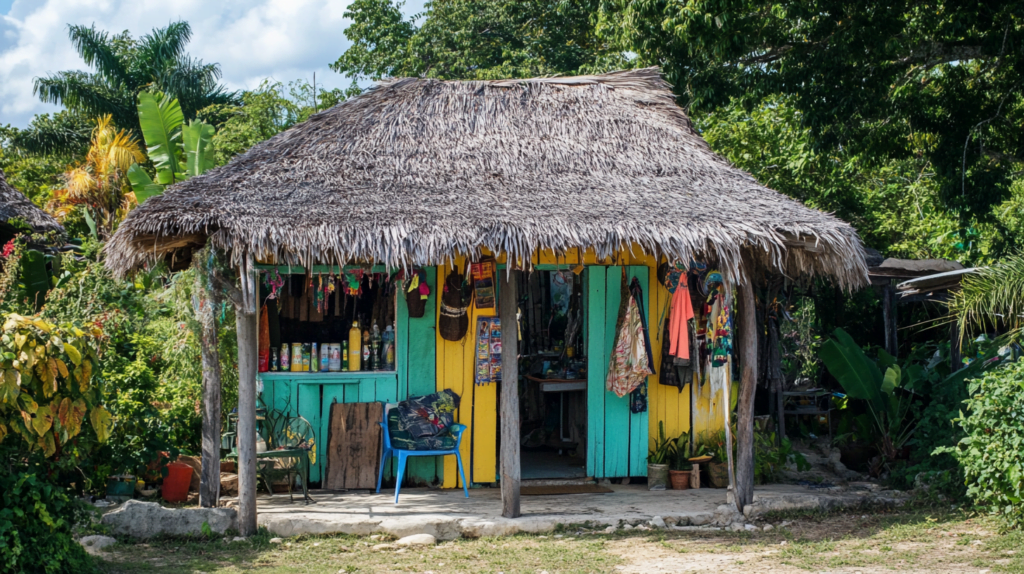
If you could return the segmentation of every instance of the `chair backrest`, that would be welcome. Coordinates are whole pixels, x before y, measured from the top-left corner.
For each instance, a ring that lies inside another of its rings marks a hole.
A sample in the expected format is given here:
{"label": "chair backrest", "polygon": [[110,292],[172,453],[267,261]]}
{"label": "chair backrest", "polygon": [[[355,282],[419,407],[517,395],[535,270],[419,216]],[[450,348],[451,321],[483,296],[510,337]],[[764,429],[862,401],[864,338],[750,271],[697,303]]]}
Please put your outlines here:
{"label": "chair backrest", "polygon": [[390,410],[397,407],[399,403],[394,403],[382,402],[383,406],[382,413],[382,420],[380,423],[383,433],[384,446],[389,449],[392,448],[388,423],[388,415]]}

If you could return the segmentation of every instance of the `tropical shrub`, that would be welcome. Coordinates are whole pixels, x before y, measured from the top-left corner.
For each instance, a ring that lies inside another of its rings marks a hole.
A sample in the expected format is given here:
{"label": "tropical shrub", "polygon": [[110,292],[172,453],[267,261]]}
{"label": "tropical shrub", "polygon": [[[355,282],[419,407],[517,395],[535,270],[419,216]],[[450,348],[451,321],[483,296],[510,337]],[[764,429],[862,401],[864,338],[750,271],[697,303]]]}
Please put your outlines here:
{"label": "tropical shrub", "polygon": [[35,474],[1,472],[0,477],[0,495],[3,503],[0,507],[0,571],[9,572],[80,573],[96,572],[96,568],[82,546],[72,538],[72,528],[89,520],[91,515],[87,504],[71,496],[69,491],[41,480]]}
{"label": "tropical shrub", "polygon": [[95,349],[95,338],[103,334],[96,326],[87,332],[71,325],[57,326],[39,318],[10,314],[4,315],[0,348],[0,444],[8,434],[21,436],[20,450],[30,453],[41,453],[46,460],[63,457],[78,458],[82,446],[79,436],[89,427],[98,442],[105,442],[109,434],[112,421],[110,414],[104,406],[102,388],[94,382],[93,372],[98,360]]}
{"label": "tropical shrub", "polygon": [[935,452],[952,454],[960,463],[964,471],[968,495],[981,508],[1000,517],[1008,527],[1018,528],[1024,525],[1024,417],[1024,362],[1017,361],[989,371],[969,384],[970,398],[966,399],[967,414],[955,419],[966,435],[955,447],[940,448]]}

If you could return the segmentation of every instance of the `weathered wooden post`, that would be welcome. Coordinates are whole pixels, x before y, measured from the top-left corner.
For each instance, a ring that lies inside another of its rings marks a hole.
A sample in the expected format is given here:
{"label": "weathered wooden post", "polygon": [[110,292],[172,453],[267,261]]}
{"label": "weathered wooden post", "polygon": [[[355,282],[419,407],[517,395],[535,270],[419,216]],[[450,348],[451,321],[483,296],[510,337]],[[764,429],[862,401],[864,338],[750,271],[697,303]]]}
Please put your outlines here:
{"label": "weathered wooden post", "polygon": [[256,309],[257,287],[252,260],[246,258],[239,267],[242,306],[236,310],[237,339],[239,378],[238,405],[238,481],[239,493],[238,528],[241,536],[251,536],[257,532],[256,486],[256,391],[257,357],[257,336],[258,330]]}
{"label": "weathered wooden post", "polygon": [[896,314],[897,310],[895,300],[895,287],[890,283],[883,285],[883,313],[884,337],[885,350],[894,357],[898,357],[897,321]]}
{"label": "weathered wooden post", "polygon": [[742,369],[738,404],[736,481],[734,494],[737,507],[741,513],[744,506],[753,502],[754,478],[754,440],[753,433],[754,411],[754,399],[757,377],[757,326],[753,277],[753,270],[748,267],[746,283],[739,287],[740,294],[739,317],[739,357]]}
{"label": "weathered wooden post", "polygon": [[216,507],[219,501],[220,479],[221,384],[221,368],[219,356],[216,316],[216,310],[220,305],[221,299],[217,289],[210,285],[212,279],[207,270],[199,268],[196,283],[195,311],[200,323],[201,333],[202,389],[203,414],[202,429],[202,445],[200,493],[200,507]]}
{"label": "weathered wooden post", "polygon": [[520,271],[511,271],[513,261],[508,260],[509,269],[499,271],[500,307],[500,319],[502,331],[502,381],[500,405],[501,432],[500,470],[503,517],[516,518],[520,516],[520,489],[521,471],[520,466],[518,374],[518,295],[517,290]]}

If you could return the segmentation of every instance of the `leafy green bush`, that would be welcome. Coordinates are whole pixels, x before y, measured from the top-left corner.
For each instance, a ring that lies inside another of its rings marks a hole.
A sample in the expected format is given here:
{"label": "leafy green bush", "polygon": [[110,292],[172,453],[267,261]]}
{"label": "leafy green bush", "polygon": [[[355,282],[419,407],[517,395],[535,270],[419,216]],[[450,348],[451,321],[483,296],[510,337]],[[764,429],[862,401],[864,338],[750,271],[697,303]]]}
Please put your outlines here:
{"label": "leafy green bush", "polygon": [[955,420],[967,435],[954,447],[938,448],[936,453],[950,453],[959,461],[964,471],[968,495],[980,507],[1001,517],[1009,527],[1024,527],[1024,423],[1024,361],[1017,361],[989,371],[969,384],[970,398],[966,400],[968,414]]}
{"label": "leafy green bush", "polygon": [[22,473],[10,474],[0,472],[0,491],[3,503],[0,507],[0,570],[7,572],[84,573],[97,571],[88,554],[72,537],[72,528],[77,524],[88,522],[90,515],[87,504],[72,497],[67,490],[40,480],[33,474]]}

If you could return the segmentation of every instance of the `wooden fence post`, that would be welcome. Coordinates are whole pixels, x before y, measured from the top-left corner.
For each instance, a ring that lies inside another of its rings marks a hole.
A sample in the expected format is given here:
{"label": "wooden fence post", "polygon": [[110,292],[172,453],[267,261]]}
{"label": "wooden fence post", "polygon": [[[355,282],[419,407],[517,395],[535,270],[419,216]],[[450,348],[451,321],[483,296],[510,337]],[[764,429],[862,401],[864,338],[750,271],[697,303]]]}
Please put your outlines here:
{"label": "wooden fence post", "polygon": [[[502,375],[500,407],[501,423],[501,441],[500,464],[502,507],[502,516],[515,519],[521,515],[520,504],[520,482],[521,478],[520,457],[520,438],[518,380],[518,295],[517,290],[520,271],[499,270],[501,339],[502,343]],[[508,261],[510,267],[514,262]]]}

